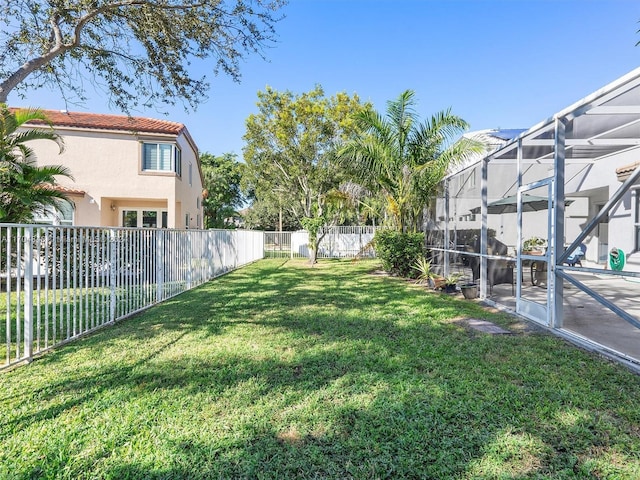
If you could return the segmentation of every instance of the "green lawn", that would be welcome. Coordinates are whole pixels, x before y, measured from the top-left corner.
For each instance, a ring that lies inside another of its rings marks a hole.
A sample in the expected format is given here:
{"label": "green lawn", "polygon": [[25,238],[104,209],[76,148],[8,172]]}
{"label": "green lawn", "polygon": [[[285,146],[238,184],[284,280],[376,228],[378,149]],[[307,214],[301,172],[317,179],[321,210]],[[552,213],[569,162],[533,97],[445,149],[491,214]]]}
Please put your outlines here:
{"label": "green lawn", "polygon": [[[47,478],[90,479],[249,478],[367,478],[500,479],[553,478],[640,479],[640,378],[622,367],[575,348],[554,337],[526,328],[514,318],[482,310],[476,303],[437,294],[401,280],[370,274],[378,265],[374,262],[324,261],[312,269],[302,261],[272,259],[248,266],[73,344],[69,344],[28,365],[0,375],[0,479]],[[468,317],[487,319],[515,332],[511,335],[487,335],[464,327],[456,321]]]}

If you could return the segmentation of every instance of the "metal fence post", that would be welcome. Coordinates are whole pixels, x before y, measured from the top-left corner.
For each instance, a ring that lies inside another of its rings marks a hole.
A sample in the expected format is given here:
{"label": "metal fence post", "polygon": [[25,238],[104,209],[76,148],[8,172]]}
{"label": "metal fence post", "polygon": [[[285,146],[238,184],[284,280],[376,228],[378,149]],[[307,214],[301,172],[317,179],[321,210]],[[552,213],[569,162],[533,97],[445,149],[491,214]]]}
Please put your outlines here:
{"label": "metal fence post", "polygon": [[110,262],[109,278],[110,300],[110,321],[115,323],[116,313],[116,288],[117,266],[117,242],[116,231],[110,228],[109,255]]}
{"label": "metal fence post", "polygon": [[156,270],[155,274],[156,278],[156,301],[157,303],[161,302],[163,298],[164,282],[164,248],[165,244],[164,239],[165,230],[155,231],[155,236],[156,240],[155,244],[156,260]]}
{"label": "metal fence post", "polygon": [[[24,264],[23,277],[24,299],[24,355],[27,360],[31,362],[33,355],[33,244],[32,240],[33,232],[33,227],[27,227],[24,231],[23,244],[24,242]],[[18,277],[16,281],[21,281]]]}
{"label": "metal fence post", "polygon": [[188,290],[192,288],[192,273],[193,268],[192,255],[192,231],[187,231],[186,234],[186,256],[185,260],[186,272],[186,289]]}

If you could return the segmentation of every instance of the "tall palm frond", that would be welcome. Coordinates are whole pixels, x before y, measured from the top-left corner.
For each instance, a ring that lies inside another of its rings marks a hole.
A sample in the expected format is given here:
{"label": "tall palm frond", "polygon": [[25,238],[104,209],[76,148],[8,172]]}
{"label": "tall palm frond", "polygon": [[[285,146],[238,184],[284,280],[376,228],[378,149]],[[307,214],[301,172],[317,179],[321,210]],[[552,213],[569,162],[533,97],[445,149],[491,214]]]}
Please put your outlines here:
{"label": "tall palm frond", "polygon": [[34,217],[45,214],[53,210],[58,210],[60,203],[65,201],[71,203],[65,193],[55,188],[56,176],[63,176],[71,177],[69,170],[63,166],[45,166],[39,167],[31,161],[22,163],[20,171],[1,176],[3,189],[0,193],[0,222],[23,223],[31,221]]}
{"label": "tall palm frond", "polygon": [[42,110],[30,109],[12,111],[4,105],[0,105],[0,222],[24,223],[32,220],[34,216],[57,208],[61,201],[68,201],[67,195],[55,188],[57,175],[72,178],[70,173],[66,167],[57,165],[38,167],[35,162],[33,152],[25,143],[34,140],[50,140],[56,142],[62,153],[63,149],[62,139],[50,128],[39,128],[25,129],[25,125],[30,122],[39,122],[50,127],[50,123]]}
{"label": "tall palm frond", "polygon": [[348,142],[340,149],[339,154],[353,174],[355,180],[361,182],[370,189],[379,191],[386,198],[387,210],[394,224],[400,229],[404,229],[408,222],[415,225],[415,217],[451,166],[482,148],[479,142],[455,141],[468,128],[468,124],[461,118],[451,113],[450,109],[437,112],[421,124],[415,108],[415,92],[407,90],[394,100],[388,102],[386,116],[370,111],[364,111],[357,116],[356,121],[363,135]]}

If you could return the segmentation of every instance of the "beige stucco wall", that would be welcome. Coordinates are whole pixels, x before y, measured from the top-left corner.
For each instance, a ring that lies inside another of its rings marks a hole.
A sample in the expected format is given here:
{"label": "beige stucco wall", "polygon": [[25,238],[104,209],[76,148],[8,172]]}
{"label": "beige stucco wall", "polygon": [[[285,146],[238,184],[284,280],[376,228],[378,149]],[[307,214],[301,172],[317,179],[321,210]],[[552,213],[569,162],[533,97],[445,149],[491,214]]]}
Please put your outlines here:
{"label": "beige stucco wall", "polygon": [[[202,224],[201,211],[197,210],[202,191],[202,184],[197,153],[189,141],[182,134],[177,138],[165,135],[123,133],[99,131],[84,131],[69,129],[56,129],[64,141],[64,152],[58,156],[58,147],[51,141],[31,141],[30,146],[35,152],[38,164],[62,164],[69,169],[75,181],[62,177],[58,179],[60,185],[86,192],[84,197],[72,197],[76,205],[73,224],[85,226],[119,226],[123,209],[150,208],[168,211],[168,228],[185,228],[185,214],[190,213],[189,228],[199,228]],[[173,173],[143,172],[141,168],[142,145],[143,141],[177,143],[182,153],[182,178]],[[188,168],[192,165],[192,181],[189,185]],[[200,225],[195,223],[199,217]]]}

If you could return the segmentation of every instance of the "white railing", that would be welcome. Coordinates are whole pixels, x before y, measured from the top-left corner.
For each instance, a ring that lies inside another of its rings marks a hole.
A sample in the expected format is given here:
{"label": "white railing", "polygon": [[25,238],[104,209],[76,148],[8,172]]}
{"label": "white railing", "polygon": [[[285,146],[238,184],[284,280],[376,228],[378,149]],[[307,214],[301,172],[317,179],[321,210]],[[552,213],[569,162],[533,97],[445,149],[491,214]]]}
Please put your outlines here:
{"label": "white railing", "polygon": [[[324,235],[319,245],[317,258],[352,258],[357,256],[364,257],[374,257],[375,253],[371,245],[377,227],[369,226],[342,226],[338,227],[330,227],[319,233]],[[307,231],[297,231],[295,232],[265,232],[265,257],[309,258],[309,236]]]}
{"label": "white railing", "polygon": [[262,258],[264,251],[264,235],[262,231],[134,229],[16,225],[0,224],[0,312],[5,312],[5,322],[0,322],[0,338],[5,340],[0,347],[0,369],[31,359],[35,355],[62,343],[72,340],[86,333],[124,318],[185,291],[233,269]]}

